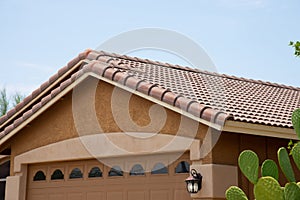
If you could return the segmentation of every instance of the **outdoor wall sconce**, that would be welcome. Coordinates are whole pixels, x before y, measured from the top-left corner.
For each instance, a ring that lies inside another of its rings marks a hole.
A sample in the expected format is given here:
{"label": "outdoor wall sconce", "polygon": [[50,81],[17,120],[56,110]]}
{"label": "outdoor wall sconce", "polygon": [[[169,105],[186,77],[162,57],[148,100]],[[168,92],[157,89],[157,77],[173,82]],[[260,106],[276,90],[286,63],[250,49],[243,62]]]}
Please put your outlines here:
{"label": "outdoor wall sconce", "polygon": [[196,169],[191,169],[190,175],[185,181],[187,186],[185,187],[187,187],[187,191],[190,193],[196,193],[201,189],[202,185],[202,175],[195,170]]}

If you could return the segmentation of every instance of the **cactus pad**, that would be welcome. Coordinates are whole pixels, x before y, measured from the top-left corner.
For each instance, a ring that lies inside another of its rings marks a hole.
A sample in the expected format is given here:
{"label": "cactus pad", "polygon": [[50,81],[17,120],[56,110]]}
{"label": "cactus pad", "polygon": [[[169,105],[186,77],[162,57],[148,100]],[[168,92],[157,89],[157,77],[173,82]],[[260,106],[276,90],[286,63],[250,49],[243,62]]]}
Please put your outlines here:
{"label": "cactus pad", "polygon": [[292,121],[294,129],[299,139],[300,139],[300,109],[296,109],[292,114]]}
{"label": "cactus pad", "polygon": [[296,143],[292,150],[292,156],[296,165],[300,171],[300,143]]}
{"label": "cactus pad", "polygon": [[248,200],[247,196],[245,194],[239,187],[235,186],[232,186],[226,190],[226,199],[229,200]]}
{"label": "cactus pad", "polygon": [[261,177],[258,181],[256,185],[254,187],[254,193],[256,200],[284,200],[284,192],[278,182],[272,177]]}
{"label": "cactus pad", "polygon": [[285,186],[284,193],[285,199],[288,200],[299,200],[300,198],[300,190],[299,186],[295,183],[287,183]]}
{"label": "cactus pad", "polygon": [[259,161],[258,157],[255,152],[254,152],[250,150],[244,150],[240,155],[238,161],[239,166],[244,175],[246,176],[251,183],[256,184],[258,179],[258,173]]}
{"label": "cactus pad", "polygon": [[278,168],[276,164],[273,160],[269,159],[268,159],[264,161],[261,168],[261,172],[262,176],[270,176],[277,180],[278,180],[279,175],[278,170]]}
{"label": "cactus pad", "polygon": [[290,161],[289,156],[287,151],[284,147],[280,147],[278,151],[278,159],[280,167],[285,176],[289,182],[296,182],[295,177]]}

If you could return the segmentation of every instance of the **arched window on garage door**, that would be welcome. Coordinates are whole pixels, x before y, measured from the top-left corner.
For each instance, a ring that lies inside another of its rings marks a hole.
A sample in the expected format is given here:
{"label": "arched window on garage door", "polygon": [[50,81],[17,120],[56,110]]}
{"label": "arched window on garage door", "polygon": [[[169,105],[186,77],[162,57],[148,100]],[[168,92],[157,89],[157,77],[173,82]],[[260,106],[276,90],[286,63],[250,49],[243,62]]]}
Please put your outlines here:
{"label": "arched window on garage door", "polygon": [[33,180],[34,181],[41,181],[46,180],[46,176],[44,172],[40,170],[41,171],[38,171],[36,172],[34,177]]}
{"label": "arched window on garage door", "polygon": [[93,167],[90,171],[88,175],[88,178],[102,177],[102,172],[100,168],[98,167]]}
{"label": "arched window on garage door", "polygon": [[130,176],[138,176],[145,175],[144,169],[143,169],[142,165],[138,164],[135,164],[130,171]]}
{"label": "arched window on garage door", "polygon": [[62,171],[60,169],[56,169],[51,176],[51,180],[60,180],[64,179],[64,175]]}
{"label": "arched window on garage door", "polygon": [[160,163],[156,163],[151,171],[151,174],[168,174],[168,169],[164,164]]}
{"label": "arched window on garage door", "polygon": [[183,161],[179,162],[175,169],[175,173],[189,173],[189,169],[190,165],[187,161]]}
{"label": "arched window on garage door", "polygon": [[70,180],[71,179],[83,178],[83,174],[79,168],[74,168],[71,172],[69,176]]}
{"label": "arched window on garage door", "polygon": [[110,170],[108,174],[110,177],[115,176],[123,176],[123,172],[121,168],[118,166],[113,166]]}

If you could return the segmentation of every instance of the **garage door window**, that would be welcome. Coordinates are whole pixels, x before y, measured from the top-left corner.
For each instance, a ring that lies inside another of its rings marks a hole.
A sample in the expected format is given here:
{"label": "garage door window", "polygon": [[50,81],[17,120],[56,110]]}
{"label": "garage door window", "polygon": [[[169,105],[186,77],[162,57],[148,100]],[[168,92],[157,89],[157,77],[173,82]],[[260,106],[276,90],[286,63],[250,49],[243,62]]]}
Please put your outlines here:
{"label": "garage door window", "polygon": [[33,181],[41,181],[46,180],[46,177],[43,171],[38,171],[37,173],[36,171],[35,177],[34,175]]}
{"label": "garage door window", "polygon": [[175,173],[189,173],[189,167],[190,167],[189,163],[185,161],[181,161],[180,164],[179,162],[175,169]]}
{"label": "garage door window", "polygon": [[90,171],[88,175],[89,178],[102,177],[102,172],[99,167],[93,167]]}
{"label": "garage door window", "polygon": [[56,169],[51,176],[51,180],[60,180],[64,179],[64,175],[61,170],[57,169]]}
{"label": "garage door window", "polygon": [[151,172],[151,174],[168,174],[168,169],[165,165],[161,163],[156,163]]}
{"label": "garage door window", "polygon": [[115,176],[123,176],[123,172],[119,166],[113,166],[110,170],[108,174],[110,177]]}
{"label": "garage door window", "polygon": [[83,176],[83,174],[79,168],[74,168],[71,173],[70,172],[69,178],[72,179],[82,178]]}
{"label": "garage door window", "polygon": [[139,164],[135,164],[132,168],[130,172],[130,176],[140,176],[145,174],[144,171],[143,167]]}

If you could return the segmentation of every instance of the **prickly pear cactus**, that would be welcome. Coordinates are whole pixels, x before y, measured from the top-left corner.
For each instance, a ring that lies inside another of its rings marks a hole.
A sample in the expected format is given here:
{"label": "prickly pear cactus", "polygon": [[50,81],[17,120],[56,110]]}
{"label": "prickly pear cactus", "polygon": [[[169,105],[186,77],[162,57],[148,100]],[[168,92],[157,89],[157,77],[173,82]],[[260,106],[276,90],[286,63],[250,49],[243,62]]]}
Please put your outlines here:
{"label": "prickly pear cactus", "polygon": [[246,176],[251,183],[256,184],[258,180],[258,173],[259,161],[258,157],[255,152],[254,152],[250,150],[244,150],[240,155],[238,161],[239,166],[244,175]]}
{"label": "prickly pear cactus", "polygon": [[278,159],[280,167],[285,176],[289,182],[296,182],[295,176],[290,162],[289,156],[287,151],[284,147],[280,147],[277,153],[278,155]]}
{"label": "prickly pear cactus", "polygon": [[263,177],[268,176],[270,176],[277,180],[278,180],[279,175],[278,168],[276,164],[273,160],[269,159],[268,159],[264,161],[261,167],[261,174]]}
{"label": "prickly pear cactus", "polygon": [[285,185],[284,192],[284,196],[286,200],[299,200],[300,198],[300,188],[296,183],[292,182],[293,183],[288,183]]}
{"label": "prickly pear cactus", "polygon": [[[239,157],[238,163],[240,168],[243,173],[254,186],[254,195],[256,200],[300,200],[300,182],[296,183],[294,172],[291,165],[288,153],[286,148],[282,147],[277,151],[279,164],[282,171],[288,180],[290,182],[285,185],[285,187],[281,187],[277,180],[278,180],[278,169],[276,163],[272,160],[265,160],[262,165],[261,170],[262,177],[258,179],[258,173],[259,161],[258,157],[255,152],[250,150],[246,150],[241,153]],[[229,200],[247,200],[245,193],[241,189],[236,186],[231,186],[226,192],[226,198]],[[293,126],[296,132],[299,139],[300,139],[300,109],[298,109],[293,112],[292,117]],[[300,170],[300,141],[292,147],[291,154],[299,170]]]}
{"label": "prickly pear cactus", "polygon": [[296,143],[292,149],[292,156],[295,163],[299,170],[300,170],[300,143]]}
{"label": "prickly pear cactus", "polygon": [[256,185],[254,187],[254,193],[256,200],[284,200],[284,191],[282,190],[280,185],[277,180],[272,177],[261,177],[258,181]]}
{"label": "prickly pear cactus", "polygon": [[292,121],[294,129],[299,139],[300,139],[300,109],[296,109],[292,114]]}
{"label": "prickly pear cactus", "polygon": [[235,186],[232,186],[226,190],[226,199],[231,200],[248,200],[247,196],[245,194],[239,187]]}

